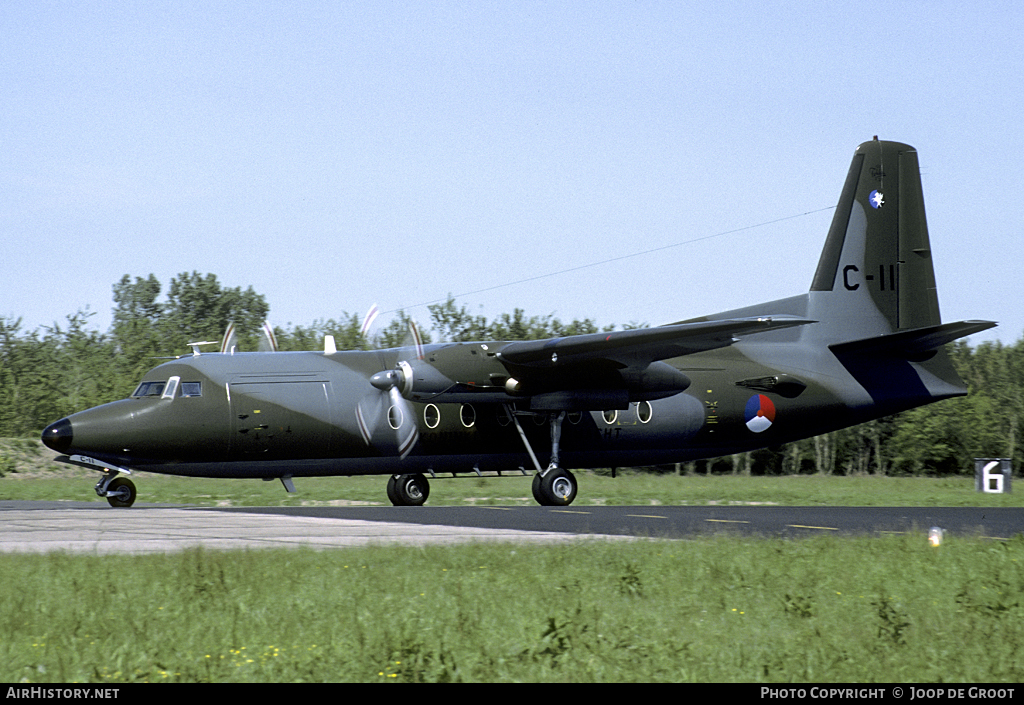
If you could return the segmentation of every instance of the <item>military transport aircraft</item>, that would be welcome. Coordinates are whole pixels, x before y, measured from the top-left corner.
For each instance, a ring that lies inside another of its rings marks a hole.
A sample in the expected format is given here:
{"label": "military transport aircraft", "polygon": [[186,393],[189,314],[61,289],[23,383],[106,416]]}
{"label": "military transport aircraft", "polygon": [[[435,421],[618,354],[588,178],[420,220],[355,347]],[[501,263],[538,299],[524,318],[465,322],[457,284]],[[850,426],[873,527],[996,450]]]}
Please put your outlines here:
{"label": "military transport aircraft", "polygon": [[876,139],[857,147],[808,293],[661,327],[521,342],[493,341],[435,344],[377,351],[337,351],[331,338],[316,352],[204,353],[194,345],[192,353],[149,371],[130,398],[75,413],[46,427],[41,440],[70,461],[102,472],[95,491],[116,507],[131,507],[137,490],[125,476],[140,471],[190,476],[277,479],[294,492],[293,477],[388,474],[387,495],[394,505],[422,505],[430,493],[427,475],[534,471],[533,495],[541,505],[568,505],[577,497],[577,478],[567,469],[662,464],[738,453],[816,435],[966,393],[943,348],[946,343],[996,325],[984,320],[941,324],[916,151],[908,145]]}

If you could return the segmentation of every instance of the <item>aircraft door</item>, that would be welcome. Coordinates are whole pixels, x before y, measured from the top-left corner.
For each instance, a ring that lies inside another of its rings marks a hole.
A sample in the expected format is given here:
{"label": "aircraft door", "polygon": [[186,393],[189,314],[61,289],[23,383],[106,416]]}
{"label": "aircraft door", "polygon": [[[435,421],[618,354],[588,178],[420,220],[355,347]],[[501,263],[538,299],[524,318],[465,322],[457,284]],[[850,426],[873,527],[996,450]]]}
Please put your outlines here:
{"label": "aircraft door", "polygon": [[330,381],[247,381],[230,384],[231,442],[231,455],[237,458],[266,459],[328,457],[331,448],[332,430],[330,411]]}

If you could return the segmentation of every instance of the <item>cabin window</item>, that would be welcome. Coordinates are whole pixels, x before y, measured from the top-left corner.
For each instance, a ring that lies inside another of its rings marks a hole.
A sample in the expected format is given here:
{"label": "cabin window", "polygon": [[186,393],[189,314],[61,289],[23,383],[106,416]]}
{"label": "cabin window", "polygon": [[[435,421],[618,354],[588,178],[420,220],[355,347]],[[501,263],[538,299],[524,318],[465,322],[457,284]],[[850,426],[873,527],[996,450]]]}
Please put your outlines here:
{"label": "cabin window", "polygon": [[649,401],[643,401],[638,404],[636,409],[637,417],[642,424],[649,423],[653,415],[653,409]]}
{"label": "cabin window", "polygon": [[198,397],[202,396],[201,382],[182,382],[180,385],[180,395],[183,397]]}
{"label": "cabin window", "polygon": [[404,416],[402,410],[399,406],[393,405],[388,409],[388,421],[391,428],[395,430],[400,429],[404,421]]}

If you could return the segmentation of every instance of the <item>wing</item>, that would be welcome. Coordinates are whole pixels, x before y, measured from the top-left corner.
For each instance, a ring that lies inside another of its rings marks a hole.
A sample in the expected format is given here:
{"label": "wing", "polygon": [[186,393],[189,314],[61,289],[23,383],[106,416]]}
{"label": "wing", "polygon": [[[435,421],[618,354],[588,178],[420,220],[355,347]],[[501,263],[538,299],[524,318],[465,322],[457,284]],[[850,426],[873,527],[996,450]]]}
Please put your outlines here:
{"label": "wing", "polygon": [[690,380],[681,370],[663,360],[729,346],[743,336],[810,324],[816,321],[789,315],[778,315],[673,324],[654,328],[581,335],[532,341],[489,343],[458,343],[432,347],[424,358],[401,363],[395,371],[403,398],[423,403],[506,403],[518,399],[534,410],[573,410],[625,408],[629,402],[659,399],[680,393],[690,385]]}
{"label": "wing", "polygon": [[547,369],[574,366],[583,363],[605,362],[617,367],[642,367],[656,361],[729,346],[742,336],[810,324],[816,321],[795,316],[779,315],[670,325],[652,328],[582,335],[533,341],[515,342],[504,347],[496,356],[511,370],[528,373],[531,368]]}
{"label": "wing", "polygon": [[743,336],[814,323],[808,319],[791,316],[764,316],[760,317],[677,324],[653,328],[509,343],[495,355],[510,375],[505,384],[505,391],[513,396],[528,397],[530,409],[571,410],[626,408],[630,402],[663,398],[677,394],[689,387],[691,381],[682,371],[662,360],[729,346]]}

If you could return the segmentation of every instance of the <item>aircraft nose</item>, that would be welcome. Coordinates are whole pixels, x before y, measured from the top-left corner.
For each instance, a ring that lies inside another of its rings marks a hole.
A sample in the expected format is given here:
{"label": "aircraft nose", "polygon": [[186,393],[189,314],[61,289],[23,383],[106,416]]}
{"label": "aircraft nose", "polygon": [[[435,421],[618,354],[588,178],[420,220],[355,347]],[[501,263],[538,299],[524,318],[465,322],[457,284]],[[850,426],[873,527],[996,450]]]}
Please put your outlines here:
{"label": "aircraft nose", "polygon": [[45,445],[55,451],[62,453],[66,453],[71,446],[73,438],[72,426],[69,418],[64,418],[45,428],[42,434],[42,440]]}

